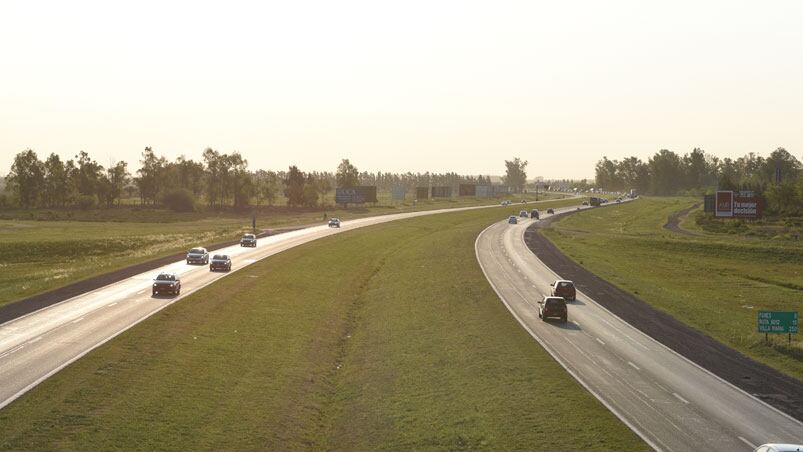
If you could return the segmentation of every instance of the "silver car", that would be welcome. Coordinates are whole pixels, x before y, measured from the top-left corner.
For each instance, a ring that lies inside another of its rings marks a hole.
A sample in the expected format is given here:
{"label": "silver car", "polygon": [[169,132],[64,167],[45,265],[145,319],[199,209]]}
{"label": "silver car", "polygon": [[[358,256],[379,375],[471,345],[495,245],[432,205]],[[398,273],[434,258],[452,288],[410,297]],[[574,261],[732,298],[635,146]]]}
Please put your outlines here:
{"label": "silver car", "polygon": [[192,248],[187,254],[186,260],[188,264],[201,264],[205,265],[209,263],[209,256],[208,251],[204,248]]}

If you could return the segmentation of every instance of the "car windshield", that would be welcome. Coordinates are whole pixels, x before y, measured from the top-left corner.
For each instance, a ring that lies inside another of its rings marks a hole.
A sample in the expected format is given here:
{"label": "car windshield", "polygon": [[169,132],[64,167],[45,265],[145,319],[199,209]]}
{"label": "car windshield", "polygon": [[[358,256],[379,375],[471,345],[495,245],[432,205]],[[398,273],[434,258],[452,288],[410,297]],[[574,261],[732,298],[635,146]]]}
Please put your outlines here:
{"label": "car windshield", "polygon": [[175,276],[170,274],[159,274],[156,279],[160,281],[173,281],[175,280]]}
{"label": "car windshield", "polygon": [[228,256],[224,255],[215,255],[213,258],[213,260],[227,260],[228,258]]}
{"label": "car windshield", "polygon": [[204,250],[199,248],[194,248],[189,251],[189,253],[198,254],[203,254],[204,252]]}
{"label": "car windshield", "polygon": [[252,239],[256,237],[252,234],[246,234],[245,233],[244,238],[248,239]]}

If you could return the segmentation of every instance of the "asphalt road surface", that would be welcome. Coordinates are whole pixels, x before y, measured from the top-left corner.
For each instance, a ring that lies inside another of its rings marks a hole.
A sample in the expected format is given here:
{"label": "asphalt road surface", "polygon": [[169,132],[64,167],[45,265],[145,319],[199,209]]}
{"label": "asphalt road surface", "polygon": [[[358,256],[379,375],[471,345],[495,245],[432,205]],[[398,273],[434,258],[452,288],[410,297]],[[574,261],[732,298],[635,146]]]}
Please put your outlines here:
{"label": "asphalt road surface", "polygon": [[[523,327],[575,378],[654,449],[678,451],[697,450],[751,450],[759,444],[771,442],[803,443],[803,424],[715,376],[672,351],[623,321],[579,291],[576,302],[568,302],[568,321],[565,325],[557,321],[545,322],[538,318],[537,303],[550,289],[549,283],[559,278],[530,251],[524,242],[524,232],[533,220],[522,220],[515,226],[503,221],[492,225],[480,234],[476,242],[476,254],[483,271],[503,302]],[[557,214],[567,209],[556,209]]]}
{"label": "asphalt road surface", "polygon": [[[167,306],[226,275],[222,272],[210,272],[207,265],[188,265],[184,259],[75,297],[7,322],[0,325],[0,409],[50,376],[92,350]],[[210,256],[216,254],[229,254],[232,258],[232,272],[259,260],[296,246],[337,233],[371,225],[420,216],[498,206],[475,207],[434,210],[388,215],[344,221],[339,229],[323,225],[261,238],[256,248],[242,248],[238,245],[210,252]],[[151,296],[152,280],[162,271],[176,272],[181,278],[181,296]],[[500,208],[500,215],[511,211],[511,208]]]}

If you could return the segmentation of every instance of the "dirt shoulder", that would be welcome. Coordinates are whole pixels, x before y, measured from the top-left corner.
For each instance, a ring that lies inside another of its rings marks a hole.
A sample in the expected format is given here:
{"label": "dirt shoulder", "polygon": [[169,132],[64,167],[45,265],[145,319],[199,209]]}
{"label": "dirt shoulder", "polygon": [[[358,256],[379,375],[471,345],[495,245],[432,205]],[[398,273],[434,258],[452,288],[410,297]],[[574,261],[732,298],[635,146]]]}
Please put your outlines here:
{"label": "dirt shoulder", "polygon": [[688,359],[726,381],[797,419],[803,421],[803,382],[788,376],[768,366],[757,362],[711,338],[702,332],[687,325],[595,275],[563,254],[556,246],[542,235],[539,229],[547,227],[559,218],[574,211],[548,218],[529,227],[525,234],[525,242],[534,254],[561,277],[573,280],[578,288],[601,305],[641,331]]}
{"label": "dirt shoulder", "polygon": [[702,203],[698,203],[692,206],[674,213],[668,217],[667,222],[663,227],[668,230],[678,234],[690,236],[695,236],[699,235],[687,230],[680,227],[680,222],[693,210],[699,207]]}
{"label": "dirt shoulder", "polygon": [[[183,252],[159,258],[106,273],[26,298],[0,307],[0,324],[4,323],[87,292],[118,282],[125,279],[169,264],[173,262],[181,260],[186,256]],[[305,228],[313,225],[306,225],[269,229],[265,229],[257,237],[265,237]],[[232,240],[211,245],[206,248],[211,251],[238,244],[238,240]]]}

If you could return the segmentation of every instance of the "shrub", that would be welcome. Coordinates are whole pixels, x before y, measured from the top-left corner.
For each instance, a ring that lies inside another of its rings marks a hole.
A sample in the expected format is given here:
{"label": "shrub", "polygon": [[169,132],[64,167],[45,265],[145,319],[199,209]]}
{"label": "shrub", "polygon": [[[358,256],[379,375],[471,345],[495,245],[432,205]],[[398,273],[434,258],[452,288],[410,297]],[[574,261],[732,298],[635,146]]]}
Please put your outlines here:
{"label": "shrub", "polygon": [[79,195],[76,201],[77,206],[81,209],[84,210],[92,209],[96,207],[98,203],[98,198],[94,195]]}
{"label": "shrub", "polygon": [[193,195],[189,190],[183,189],[174,189],[165,193],[162,199],[162,203],[168,208],[176,212],[191,212],[195,210],[195,199]]}

